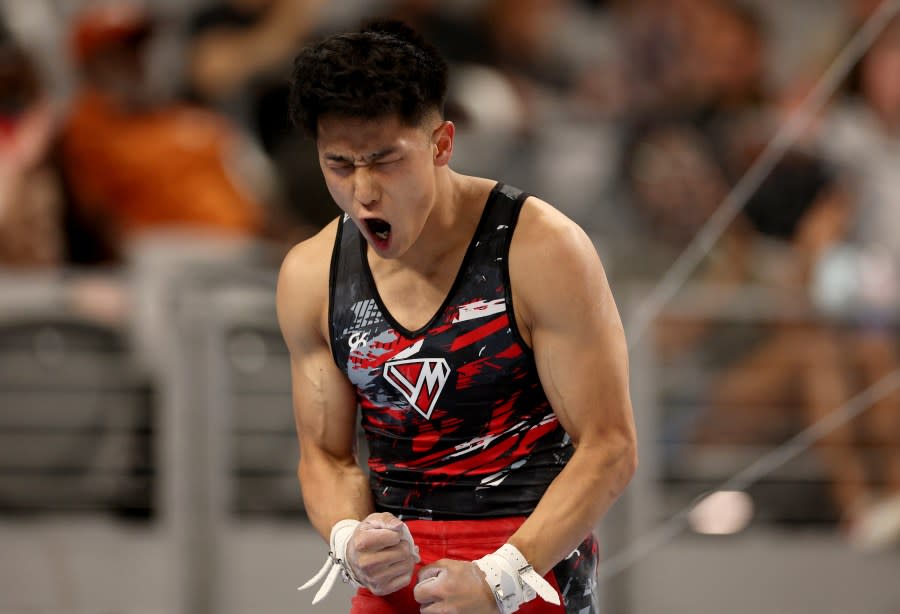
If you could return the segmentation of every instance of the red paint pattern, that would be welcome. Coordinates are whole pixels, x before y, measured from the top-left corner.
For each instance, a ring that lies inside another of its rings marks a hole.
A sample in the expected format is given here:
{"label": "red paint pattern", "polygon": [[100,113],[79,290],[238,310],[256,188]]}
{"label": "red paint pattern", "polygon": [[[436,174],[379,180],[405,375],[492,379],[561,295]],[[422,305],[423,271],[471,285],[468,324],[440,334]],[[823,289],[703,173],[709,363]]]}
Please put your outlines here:
{"label": "red paint pattern", "polygon": [[380,342],[372,342],[372,348],[385,349],[386,351],[379,355],[369,352],[365,354],[357,350],[350,353],[349,358],[350,365],[353,369],[370,371],[381,367],[386,362],[391,359],[404,350],[414,345],[423,338],[420,337],[415,339],[408,339],[400,335],[394,331],[392,331],[396,338],[394,342],[388,344]]}
{"label": "red paint pattern", "polygon": [[493,333],[509,325],[508,315],[504,314],[469,332],[459,336],[454,340],[450,348],[453,352],[484,339]]}

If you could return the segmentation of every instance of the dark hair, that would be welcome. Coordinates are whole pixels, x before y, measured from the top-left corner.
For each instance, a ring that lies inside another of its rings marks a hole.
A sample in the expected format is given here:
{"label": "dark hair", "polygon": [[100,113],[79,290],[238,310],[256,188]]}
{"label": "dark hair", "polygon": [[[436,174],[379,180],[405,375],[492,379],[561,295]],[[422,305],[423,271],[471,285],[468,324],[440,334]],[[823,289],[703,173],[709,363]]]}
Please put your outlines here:
{"label": "dark hair", "polygon": [[42,86],[37,69],[27,53],[12,37],[3,27],[0,22],[0,114],[14,116],[23,112],[40,97]]}
{"label": "dark hair", "polygon": [[783,159],[773,168],[745,206],[744,213],[756,230],[766,235],[786,240],[792,239],[797,231],[803,218],[813,207],[819,198],[838,184],[835,171],[826,161],[816,155],[797,150],[787,152]]}
{"label": "dark hair", "polygon": [[357,118],[374,119],[395,115],[408,125],[416,125],[432,110],[442,114],[447,93],[448,65],[436,48],[410,27],[400,21],[383,20],[370,22],[357,31],[333,35],[303,49],[295,59],[291,87],[290,113],[293,123],[301,126],[315,139],[320,116],[327,114]]}

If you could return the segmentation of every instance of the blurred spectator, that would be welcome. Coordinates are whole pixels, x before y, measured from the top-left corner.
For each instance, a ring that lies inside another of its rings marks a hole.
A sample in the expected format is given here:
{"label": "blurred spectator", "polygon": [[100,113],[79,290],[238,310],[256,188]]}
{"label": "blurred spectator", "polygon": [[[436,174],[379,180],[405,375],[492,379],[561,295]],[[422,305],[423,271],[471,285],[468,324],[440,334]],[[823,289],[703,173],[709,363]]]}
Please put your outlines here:
{"label": "blurred spectator", "polygon": [[144,49],[155,28],[150,14],[127,3],[113,3],[87,9],[77,16],[71,38],[72,51],[83,83],[63,129],[61,153],[67,187],[82,228],[90,229],[113,257],[121,254],[125,244],[139,233],[171,227],[182,227],[240,236],[260,235],[267,221],[267,213],[262,203],[270,187],[248,143],[226,119],[209,111],[186,105],[153,101],[146,91]]}
{"label": "blurred spectator", "polygon": [[474,31],[472,21],[472,9],[461,10],[453,5],[439,0],[391,0],[382,11],[382,16],[403,21],[418,31],[430,41],[434,43],[445,56],[456,62],[474,62],[483,63],[484,59],[473,38],[477,36],[483,38],[483,33]]}
{"label": "blurred spectator", "polygon": [[[643,279],[657,279],[671,265],[672,259],[685,249],[696,233],[722,203],[737,172],[734,148],[730,143],[736,127],[732,123],[711,121],[701,116],[676,115],[651,117],[636,122],[630,127],[623,148],[620,176],[624,193],[623,198],[634,220],[633,231],[638,239],[631,241],[640,254],[628,259],[628,276]],[[705,259],[703,275],[730,277],[736,273],[731,267],[736,257],[730,254],[744,249],[747,241],[747,219],[739,218],[730,232],[726,233],[713,248],[709,257]]]}
{"label": "blurred spectator", "polygon": [[187,89],[190,98],[223,111],[243,123],[256,138],[273,163],[273,169],[282,194],[282,227],[291,229],[285,238],[290,243],[298,241],[324,226],[339,214],[322,180],[315,145],[306,139],[290,124],[288,109],[289,88],[286,76],[295,52],[301,43],[317,30],[325,2],[321,0],[221,0],[200,10],[190,18],[188,49],[189,67]]}
{"label": "blurred spectator", "polygon": [[759,18],[751,9],[732,0],[677,0],[670,2],[655,0],[616,3],[616,12],[623,35],[622,51],[625,78],[623,85],[627,90],[628,114],[687,113],[703,109],[728,110],[758,103],[763,93],[765,42],[762,24]]}
{"label": "blurred spectator", "polygon": [[481,11],[479,24],[486,44],[482,47],[473,47],[470,52],[477,53],[486,63],[499,67],[519,84],[527,98],[528,88],[537,86],[552,87],[562,90],[571,86],[574,78],[569,67],[557,52],[553,35],[563,23],[569,3],[565,0],[488,0]]}
{"label": "blurred spectator", "polygon": [[681,4],[688,24],[689,42],[685,60],[686,66],[687,87],[700,105],[712,106],[719,109],[730,109],[759,104],[761,99],[763,84],[764,49],[763,28],[758,15],[750,9],[732,0],[683,0]]}
{"label": "blurred spectator", "polygon": [[[730,139],[749,121],[755,123],[765,104],[767,74],[764,60],[769,33],[754,11],[732,0],[632,0],[612,2],[610,9],[612,28],[618,43],[611,60],[596,67],[592,78],[582,81],[579,100],[593,106],[601,117],[617,117],[616,128],[621,131],[618,167],[623,168],[617,180],[626,188],[615,197],[623,205],[613,221],[603,221],[606,226],[624,221],[623,231],[641,233],[648,223],[653,228],[647,245],[617,238],[623,233],[614,233],[606,242],[617,247],[609,260],[615,277],[656,277],[670,265],[673,253],[683,248],[699,226],[720,205],[735,175],[734,161],[727,160]],[[642,133],[649,128],[654,134],[644,141]],[[732,249],[727,245],[720,245],[715,251]],[[669,187],[653,188],[653,181]],[[617,93],[601,95],[603,90]]]}
{"label": "blurred spectator", "polygon": [[579,89],[586,69],[573,61],[574,54],[566,53],[567,36],[560,36],[560,31],[573,36],[570,26],[578,8],[572,0],[488,0],[473,5],[466,11],[431,0],[397,0],[389,5],[385,12],[388,16],[401,19],[420,29],[430,37],[451,62],[457,99],[448,101],[453,120],[480,122],[497,114],[483,111],[480,106],[494,107],[494,93],[506,108],[506,117],[496,120],[502,124],[514,123],[516,132],[527,133],[540,129],[540,123],[584,108]]}
{"label": "blurred spectator", "polygon": [[486,133],[501,140],[524,129],[524,93],[515,86],[514,79],[498,64],[491,40],[492,34],[486,22],[486,7],[476,11],[470,6],[464,11],[437,0],[394,0],[385,7],[379,16],[406,22],[435,44],[450,63],[452,87],[445,109],[446,117],[464,131]]}
{"label": "blurred spectator", "polygon": [[522,130],[527,133],[539,131],[543,125],[574,119],[603,119],[615,115],[629,104],[619,90],[633,76],[626,71],[614,69],[611,48],[612,31],[604,28],[604,20],[598,11],[591,11],[573,0],[487,0],[476,14],[471,28],[472,40],[466,39],[469,57],[461,57],[465,61],[481,63],[498,69],[511,83],[521,99],[514,112],[521,116]]}
{"label": "blurred spectator", "polygon": [[[818,318],[808,298],[821,261],[845,239],[855,217],[855,207],[837,172],[817,155],[793,150],[773,169],[705,261],[696,281],[716,285],[716,304],[709,305],[711,313],[743,295],[730,293],[730,289],[766,287],[770,301],[786,296],[812,310],[807,321],[787,320],[773,322],[762,334],[730,324],[725,331],[715,325],[716,319],[660,320],[657,331],[657,346],[667,362],[696,360],[719,367],[702,402],[703,412],[675,418],[669,428],[680,429],[674,438],[702,444],[733,445],[773,445],[837,409],[850,395],[856,366],[846,350],[846,335],[840,328]],[[761,142],[745,139],[753,130],[731,131],[731,137],[715,142],[693,122],[661,120],[645,125],[628,151],[625,170],[635,205],[649,226],[650,240],[661,240],[679,252],[721,203],[733,178],[741,174],[758,154]],[[855,424],[836,429],[817,445],[845,531],[854,536],[868,506],[873,481],[867,466],[868,450],[858,432],[865,424]],[[768,131],[756,129],[756,140]]]}
{"label": "blurred spectator", "polygon": [[629,139],[624,156],[623,179],[626,183],[631,202],[648,226],[653,239],[676,249],[683,249],[702,225],[721,203],[727,192],[729,180],[726,168],[721,164],[722,154],[716,150],[715,144],[702,127],[692,120],[659,118],[647,120],[636,125]]}
{"label": "blurred spectator", "polygon": [[40,78],[34,65],[23,48],[16,43],[0,22],[0,266],[37,267],[59,264],[63,257],[62,214],[59,180],[48,155],[55,130],[55,118],[50,105],[44,96]]}
{"label": "blurred spectator", "polygon": [[[847,173],[854,196],[860,201],[860,214],[851,236],[851,244],[833,252],[820,271],[820,293],[839,307],[856,309],[863,319],[863,331],[847,339],[846,350],[858,367],[863,383],[874,383],[895,370],[900,363],[897,354],[897,297],[900,286],[900,218],[897,213],[900,202],[900,39],[900,18],[894,18],[858,65],[855,88],[835,105],[819,127],[820,144]],[[900,541],[900,393],[894,393],[877,403],[870,411],[863,436],[873,454],[874,464],[882,475],[884,489],[869,496],[857,533],[860,541]],[[866,2],[853,2],[861,19],[875,8]],[[842,270],[849,270],[850,278],[839,284]]]}
{"label": "blurred spectator", "polygon": [[686,27],[673,3],[654,0],[623,1],[615,2],[613,6],[620,38],[621,88],[626,91],[623,112],[647,114],[657,111],[668,105],[677,104],[682,96],[684,56],[687,43]]}
{"label": "blurred spectator", "polygon": [[896,207],[900,192],[900,175],[896,171],[900,164],[900,18],[896,18],[860,62],[858,81],[859,93],[846,97],[834,106],[821,131],[821,145],[837,163],[847,170],[861,201],[860,223],[854,231],[859,244],[886,250],[894,263],[900,262],[900,220],[896,214]]}
{"label": "blurred spectator", "polygon": [[188,89],[191,97],[205,103],[231,112],[246,122],[249,129],[256,134],[267,151],[272,153],[276,141],[289,131],[285,74],[298,47],[317,28],[324,0],[223,0],[201,9],[190,18],[188,53]]}
{"label": "blurred spectator", "polygon": [[[851,367],[843,353],[841,329],[821,320],[811,311],[806,321],[786,321],[773,323],[771,331],[730,364],[716,380],[709,411],[699,422],[696,436],[704,442],[776,444],[804,425],[815,423],[840,407],[850,397]],[[745,250],[745,261],[733,263],[744,270],[738,281],[761,283],[776,291],[792,292],[799,301],[807,298],[814,274],[824,255],[845,237],[855,212],[848,195],[834,171],[818,157],[795,151],[778,163],[746,205],[743,213],[754,234],[752,249]],[[853,425],[845,425],[816,442],[844,528],[854,525],[868,491],[864,452],[858,445]]]}

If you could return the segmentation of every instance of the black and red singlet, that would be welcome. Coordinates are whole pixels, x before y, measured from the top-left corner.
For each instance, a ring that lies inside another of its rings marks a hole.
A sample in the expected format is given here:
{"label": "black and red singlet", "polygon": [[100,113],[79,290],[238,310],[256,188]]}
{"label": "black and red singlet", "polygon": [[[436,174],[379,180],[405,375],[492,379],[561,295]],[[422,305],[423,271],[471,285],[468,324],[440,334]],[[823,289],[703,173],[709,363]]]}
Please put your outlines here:
{"label": "black and red singlet", "polygon": [[370,483],[376,508],[404,518],[435,519],[475,518],[528,515],[573,453],[571,442],[556,418],[539,381],[533,354],[524,342],[515,325],[508,272],[509,245],[526,193],[498,183],[491,192],[451,289],[432,319],[419,330],[411,331],[398,324],[382,303],[368,265],[366,241],[348,216],[339,224],[331,266],[329,307],[330,339],[334,359],[355,387],[369,450]]}

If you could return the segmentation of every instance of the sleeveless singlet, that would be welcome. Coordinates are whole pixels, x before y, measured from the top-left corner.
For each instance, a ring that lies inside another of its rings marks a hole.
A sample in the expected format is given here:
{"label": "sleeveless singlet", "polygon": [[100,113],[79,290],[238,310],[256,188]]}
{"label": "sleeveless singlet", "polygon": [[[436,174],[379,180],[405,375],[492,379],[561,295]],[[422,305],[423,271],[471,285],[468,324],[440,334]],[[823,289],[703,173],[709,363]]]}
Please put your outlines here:
{"label": "sleeveless singlet", "polygon": [[447,519],[526,515],[531,513],[551,481],[561,471],[573,452],[572,444],[556,418],[539,381],[533,355],[515,326],[507,260],[512,235],[526,193],[499,183],[491,191],[456,278],[442,306],[425,326],[413,332],[394,321],[378,294],[367,260],[367,242],[347,215],[339,225],[331,264],[329,310],[330,339],[334,360],[354,385],[369,451],[370,484],[377,511],[388,511],[402,518]]}

